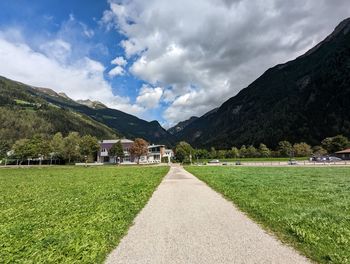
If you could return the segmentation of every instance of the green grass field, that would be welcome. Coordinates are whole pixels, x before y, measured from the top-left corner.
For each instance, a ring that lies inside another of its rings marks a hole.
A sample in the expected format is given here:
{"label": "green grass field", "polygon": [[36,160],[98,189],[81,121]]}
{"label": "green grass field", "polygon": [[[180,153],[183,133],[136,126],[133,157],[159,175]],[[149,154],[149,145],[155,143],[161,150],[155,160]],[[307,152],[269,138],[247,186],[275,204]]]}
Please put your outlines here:
{"label": "green grass field", "polygon": [[144,206],[163,177],[168,172],[168,167],[98,167],[93,168],[71,167],[49,167],[44,168],[12,169],[0,169],[0,263],[102,263],[108,253],[115,247],[126,232],[136,215]]}
{"label": "green grass field", "polygon": [[307,256],[320,263],[350,263],[350,168],[343,167],[331,168],[310,168],[294,167],[290,168],[256,167],[203,167],[187,166],[187,170],[232,201],[243,211],[247,213],[250,217],[270,231],[274,232],[280,239],[293,245]]}
{"label": "green grass field", "polygon": [[[234,162],[238,161],[245,162],[286,162],[290,160],[290,158],[271,157],[267,158],[229,158],[219,159],[220,162]],[[198,159],[194,158],[193,161],[193,163],[198,163],[196,162],[202,163],[206,163],[214,159]],[[304,161],[310,159],[307,157],[296,157],[292,159],[294,159],[300,161]]]}

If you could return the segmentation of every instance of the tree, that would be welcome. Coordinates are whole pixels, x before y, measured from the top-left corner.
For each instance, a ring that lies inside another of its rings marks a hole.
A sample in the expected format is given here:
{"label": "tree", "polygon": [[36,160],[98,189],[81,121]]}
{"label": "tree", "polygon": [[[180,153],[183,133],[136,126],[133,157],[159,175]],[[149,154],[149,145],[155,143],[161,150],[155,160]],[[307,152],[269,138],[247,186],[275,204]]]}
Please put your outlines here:
{"label": "tree", "polygon": [[35,135],[30,139],[21,139],[16,141],[12,149],[13,149],[15,157],[16,157],[23,160],[23,159],[36,158],[40,158],[43,156],[48,156],[51,150],[51,147],[48,140],[46,140],[43,136],[39,135]]}
{"label": "tree", "polygon": [[140,157],[144,155],[147,155],[148,151],[148,144],[145,140],[140,138],[136,138],[130,149],[130,154],[137,158],[137,164],[139,164]]}
{"label": "tree", "polygon": [[115,159],[115,163],[117,157],[122,158],[124,157],[124,153],[122,145],[120,140],[114,144],[113,145],[110,149],[109,151],[109,155],[113,156]]}
{"label": "tree", "polygon": [[242,145],[239,152],[240,152],[240,157],[245,158],[247,154],[247,150],[245,145]]}
{"label": "tree", "polygon": [[65,159],[68,160],[68,163],[71,163],[71,161],[80,158],[79,145],[80,141],[80,137],[78,133],[76,132],[70,132],[67,137],[66,136],[63,140],[63,154]]}
{"label": "tree", "polygon": [[288,157],[292,155],[293,149],[293,148],[290,142],[286,141],[282,141],[278,143],[278,149],[280,156],[284,157]]}
{"label": "tree", "polygon": [[248,157],[252,157],[250,158],[255,157],[257,156],[257,152],[256,148],[252,145],[248,146],[248,147],[246,151],[246,156]]}
{"label": "tree", "polygon": [[217,153],[217,158],[222,159],[224,159],[226,156],[226,152],[228,151],[224,150],[218,150]]}
{"label": "tree", "polygon": [[51,141],[51,147],[53,156],[58,158],[63,157],[64,147],[64,142],[63,138],[62,133],[58,132],[53,137]]}
{"label": "tree", "polygon": [[194,152],[193,156],[196,158],[200,159],[209,158],[209,152],[205,149],[195,149]]}
{"label": "tree", "polygon": [[236,147],[232,147],[231,151],[232,153],[232,157],[235,158],[239,158],[240,156],[240,152],[238,148]]}
{"label": "tree", "polygon": [[259,150],[258,151],[261,157],[266,157],[264,158],[270,157],[271,153],[271,150],[264,144],[262,142],[259,146]]}
{"label": "tree", "polygon": [[44,136],[40,135],[34,135],[29,141],[30,147],[32,152],[32,156],[33,158],[37,158],[37,157],[41,158],[41,156],[46,157],[50,154],[51,150],[51,146],[50,143]]}
{"label": "tree", "polygon": [[327,151],[321,146],[314,146],[312,149],[313,155],[318,156],[323,156],[327,154]]}
{"label": "tree", "polygon": [[31,157],[32,157],[33,153],[29,143],[29,139],[20,139],[16,141],[13,146],[12,149],[14,152],[14,156],[19,159],[24,160],[22,159],[27,159]]}
{"label": "tree", "polygon": [[329,137],[325,139],[321,142],[323,148],[326,149],[329,154],[334,153],[338,151],[340,151],[348,147],[349,147],[350,144],[348,138],[342,135],[338,135],[334,137]]}
{"label": "tree", "polygon": [[8,157],[7,156],[7,152],[11,149],[10,147],[10,143],[9,145],[8,141],[4,140],[0,140],[0,159]]}
{"label": "tree", "polygon": [[217,158],[217,152],[215,148],[213,147],[211,147],[210,154],[210,158],[213,159]]}
{"label": "tree", "polygon": [[80,154],[87,157],[89,161],[93,161],[99,148],[100,148],[99,143],[96,137],[90,135],[86,135],[80,138],[79,146]]}
{"label": "tree", "polygon": [[300,142],[302,143],[297,143],[293,145],[293,149],[295,154],[295,156],[300,157],[307,157],[311,155],[312,153],[312,151],[311,146],[304,142]]}
{"label": "tree", "polygon": [[191,146],[191,145],[184,141],[181,141],[176,145],[175,152],[176,159],[181,162],[190,162],[190,156],[192,152],[193,154],[193,149]]}

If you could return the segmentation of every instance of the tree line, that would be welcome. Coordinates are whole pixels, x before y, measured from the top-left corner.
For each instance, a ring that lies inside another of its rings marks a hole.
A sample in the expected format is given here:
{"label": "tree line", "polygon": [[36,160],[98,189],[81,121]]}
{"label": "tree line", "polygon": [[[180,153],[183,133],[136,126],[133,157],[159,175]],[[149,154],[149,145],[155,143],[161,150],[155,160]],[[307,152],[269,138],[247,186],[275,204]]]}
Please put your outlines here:
{"label": "tree line", "polygon": [[350,142],[348,138],[342,135],[338,135],[333,137],[328,137],[321,141],[321,145],[315,146],[311,146],[305,142],[295,143],[293,144],[288,141],[280,141],[276,149],[271,149],[262,143],[257,146],[249,145],[250,146],[243,145],[239,147],[234,146],[230,149],[222,150],[216,150],[213,146],[210,150],[204,149],[194,149],[191,145],[184,141],[180,142],[176,145],[175,152],[176,159],[181,162],[189,162],[191,156],[192,159],[208,159],[251,158],[287,157],[301,157],[320,156],[329,155],[346,148],[350,147]]}
{"label": "tree line", "polygon": [[68,163],[86,161],[91,162],[95,160],[98,151],[100,147],[98,140],[96,137],[89,135],[80,136],[78,132],[71,132],[65,137],[63,137],[62,133],[59,132],[51,137],[47,135],[37,134],[29,138],[21,139],[17,140],[11,147],[7,142],[3,140],[0,143],[0,158],[4,158],[8,157],[17,160],[21,163],[26,160],[35,159],[55,161],[55,160],[59,160],[63,163]]}
{"label": "tree line", "polygon": [[[19,165],[28,160],[49,160],[51,164],[57,161],[61,164],[77,162],[92,162],[96,161],[97,154],[100,148],[99,140],[95,136],[87,135],[82,136],[77,132],[71,132],[65,137],[59,132],[52,136],[41,134],[37,134],[32,137],[17,140],[12,146],[7,140],[0,140],[0,160],[3,159],[8,158],[17,160]],[[141,156],[148,154],[148,142],[140,138],[136,138],[129,151],[132,156],[136,158],[136,161],[139,162]],[[124,150],[121,141],[117,141],[108,152],[110,156],[114,157],[116,161],[124,158]]]}

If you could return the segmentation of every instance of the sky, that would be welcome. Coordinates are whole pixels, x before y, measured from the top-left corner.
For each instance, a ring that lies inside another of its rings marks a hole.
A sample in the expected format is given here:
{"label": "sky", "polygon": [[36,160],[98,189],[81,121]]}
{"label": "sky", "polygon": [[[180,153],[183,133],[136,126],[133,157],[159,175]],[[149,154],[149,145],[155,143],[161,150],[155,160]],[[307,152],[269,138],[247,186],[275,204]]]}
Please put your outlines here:
{"label": "sky", "polygon": [[321,41],[344,19],[350,16],[350,2],[346,0],[202,0],[191,1],[185,0],[49,0],[1,0],[0,5],[0,75],[18,81],[34,86],[51,88],[57,92],[64,92],[74,100],[83,99],[98,100],[110,107],[132,114],[149,121],[157,120],[166,128],[171,126],[192,116],[200,116],[215,108],[247,86],[269,68],[296,58]]}

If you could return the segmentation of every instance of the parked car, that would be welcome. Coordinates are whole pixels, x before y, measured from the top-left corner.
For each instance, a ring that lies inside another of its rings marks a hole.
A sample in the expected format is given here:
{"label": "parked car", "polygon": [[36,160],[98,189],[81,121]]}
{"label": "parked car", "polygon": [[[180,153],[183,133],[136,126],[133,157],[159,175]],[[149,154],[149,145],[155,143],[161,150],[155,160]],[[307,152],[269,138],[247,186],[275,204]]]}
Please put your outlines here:
{"label": "parked car", "polygon": [[210,161],[207,163],[213,164],[217,164],[221,162],[217,159],[214,159]]}
{"label": "parked car", "polygon": [[338,162],[343,160],[337,157],[331,156],[321,156],[319,157],[313,157],[309,160],[316,162],[324,162],[322,163],[329,162]]}
{"label": "parked car", "polygon": [[291,159],[288,161],[288,165],[298,165],[297,161],[295,159]]}
{"label": "parked car", "polygon": [[342,159],[337,157],[331,156],[329,157],[328,157],[327,161],[332,162],[337,162],[342,161]]}

